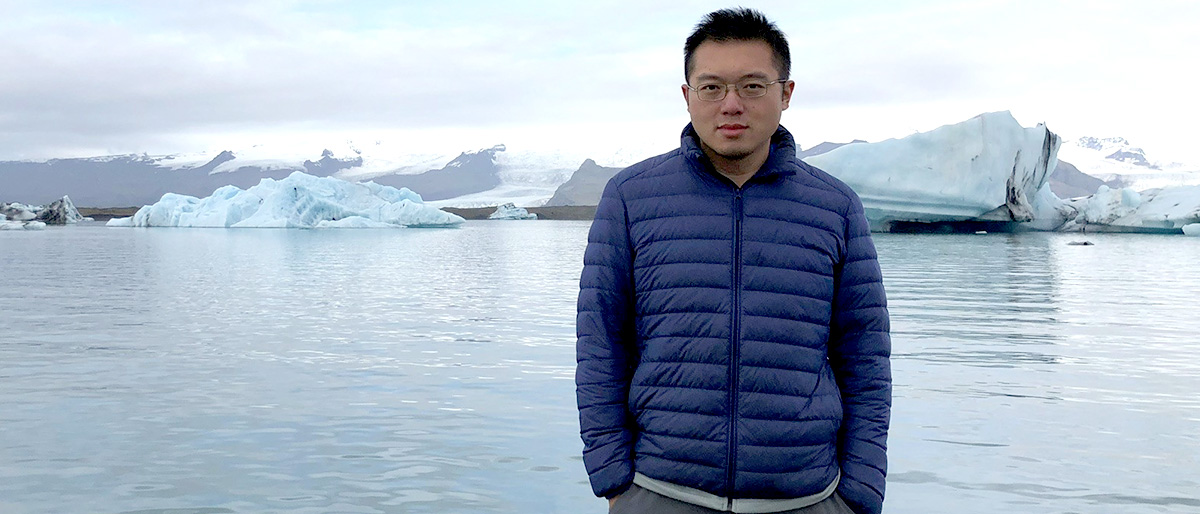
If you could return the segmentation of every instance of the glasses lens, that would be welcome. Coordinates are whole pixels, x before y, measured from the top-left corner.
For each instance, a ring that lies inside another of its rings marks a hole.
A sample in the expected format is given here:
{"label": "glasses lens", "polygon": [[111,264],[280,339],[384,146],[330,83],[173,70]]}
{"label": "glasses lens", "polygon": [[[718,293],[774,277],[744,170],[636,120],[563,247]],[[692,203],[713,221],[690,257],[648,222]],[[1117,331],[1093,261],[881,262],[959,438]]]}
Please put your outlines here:
{"label": "glasses lens", "polygon": [[738,84],[738,89],[740,96],[744,98],[755,98],[763,96],[766,94],[768,85],[764,82],[758,81],[749,81]]}
{"label": "glasses lens", "polygon": [[718,101],[724,98],[726,93],[726,87],[724,84],[710,83],[705,84],[701,84],[696,90],[698,96],[701,100],[708,101]]}

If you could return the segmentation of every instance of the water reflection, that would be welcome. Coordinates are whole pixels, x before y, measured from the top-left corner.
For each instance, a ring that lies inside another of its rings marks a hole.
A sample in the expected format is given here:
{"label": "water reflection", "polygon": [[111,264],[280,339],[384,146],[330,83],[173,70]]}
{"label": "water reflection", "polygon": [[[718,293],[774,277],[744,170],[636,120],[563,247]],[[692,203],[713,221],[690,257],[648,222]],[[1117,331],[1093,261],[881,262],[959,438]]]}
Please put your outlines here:
{"label": "water reflection", "polygon": [[[0,239],[0,250],[13,257],[0,268],[0,290],[21,301],[6,303],[0,321],[0,512],[74,512],[81,504],[96,512],[603,512],[604,502],[593,499],[582,467],[574,400],[574,308],[587,222],[480,223],[454,230],[338,231],[121,230],[81,227]],[[1200,239],[1098,235],[1091,247],[1066,246],[1069,235],[877,235],[893,318],[895,391],[888,512],[1188,512],[1196,508],[1200,422],[1200,344],[1195,292],[1200,285]]]}
{"label": "water reflection", "polygon": [[[1054,234],[1015,234],[992,236],[879,236],[877,240],[893,314],[896,397],[892,438],[891,512],[929,512],[927,498],[938,497],[937,512],[978,511],[981,504],[1007,506],[984,510],[1104,512],[1119,504],[1122,512],[1184,512],[1197,505],[1197,482],[1189,477],[1200,474],[1200,464],[1193,453],[1173,450],[1200,446],[1200,402],[1190,392],[1200,385],[1200,369],[1192,356],[1199,350],[1200,319],[1187,312],[1200,283],[1199,242],[1163,237],[1090,236],[1096,246],[1067,246],[1070,236]],[[1158,477],[1153,480],[1110,480],[1113,468],[1123,477]]]}
{"label": "water reflection", "polygon": [[443,231],[342,231],[84,230],[49,234],[97,240],[91,254],[105,256],[63,271],[31,260],[20,273],[2,275],[0,287],[37,301],[0,322],[17,343],[0,347],[6,378],[0,385],[0,431],[21,437],[0,437],[0,498],[19,498],[21,510],[70,511],[77,505],[100,505],[106,512],[164,510],[164,504],[195,506],[197,511],[278,512],[552,512],[564,505],[599,505],[584,483],[574,411],[574,305],[586,223],[482,224]]}
{"label": "water reflection", "polygon": [[993,367],[1033,362],[1051,364],[1060,358],[1051,348],[1062,339],[1054,324],[1059,315],[1058,298],[1058,270],[1051,256],[1052,249],[1047,238],[1016,234],[989,236],[967,235],[911,235],[899,236],[882,234],[876,237],[893,317],[894,338],[903,343],[894,349],[896,356],[951,364]]}

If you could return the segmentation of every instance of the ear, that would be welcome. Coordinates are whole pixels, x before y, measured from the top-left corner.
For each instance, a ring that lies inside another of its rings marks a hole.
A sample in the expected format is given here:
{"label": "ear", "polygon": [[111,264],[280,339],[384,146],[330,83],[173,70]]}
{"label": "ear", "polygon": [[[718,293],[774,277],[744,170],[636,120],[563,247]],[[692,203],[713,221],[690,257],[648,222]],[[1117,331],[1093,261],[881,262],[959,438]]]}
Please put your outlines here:
{"label": "ear", "polygon": [[682,84],[681,89],[682,93],[685,100],[685,104],[690,107],[690,97],[689,92],[690,92],[689,88],[687,84]]}
{"label": "ear", "polygon": [[795,81],[789,80],[783,85],[782,90],[783,99],[782,97],[782,109],[785,110],[789,107],[791,98],[794,91],[795,85]]}

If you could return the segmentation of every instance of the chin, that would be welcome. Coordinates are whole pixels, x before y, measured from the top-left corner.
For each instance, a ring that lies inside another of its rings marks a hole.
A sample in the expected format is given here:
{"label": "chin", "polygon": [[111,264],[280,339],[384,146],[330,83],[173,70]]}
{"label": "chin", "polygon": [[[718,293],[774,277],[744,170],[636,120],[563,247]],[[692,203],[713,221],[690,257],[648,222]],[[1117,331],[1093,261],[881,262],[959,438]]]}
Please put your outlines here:
{"label": "chin", "polygon": [[753,154],[753,151],[746,149],[742,149],[724,149],[720,150],[714,149],[714,153],[715,153],[723,158],[730,160],[738,160],[746,158]]}
{"label": "chin", "polygon": [[720,144],[715,146],[710,144],[701,137],[700,141],[707,150],[720,157],[732,161],[737,161],[748,157],[754,153],[755,148],[748,148],[742,145],[738,145],[736,141],[726,141],[718,140],[717,142],[726,144]]}

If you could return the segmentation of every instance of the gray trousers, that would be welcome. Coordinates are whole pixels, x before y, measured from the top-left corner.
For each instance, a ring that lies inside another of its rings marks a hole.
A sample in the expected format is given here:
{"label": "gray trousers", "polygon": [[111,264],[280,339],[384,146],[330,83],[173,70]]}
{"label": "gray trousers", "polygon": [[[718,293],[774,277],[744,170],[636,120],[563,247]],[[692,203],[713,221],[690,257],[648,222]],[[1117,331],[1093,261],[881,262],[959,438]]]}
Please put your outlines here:
{"label": "gray trousers", "polygon": [[[629,489],[620,495],[610,509],[608,514],[721,514],[721,511],[714,510],[666,497],[633,484]],[[776,514],[854,514],[850,507],[843,501],[837,492],[819,503],[799,509],[784,511]]]}

